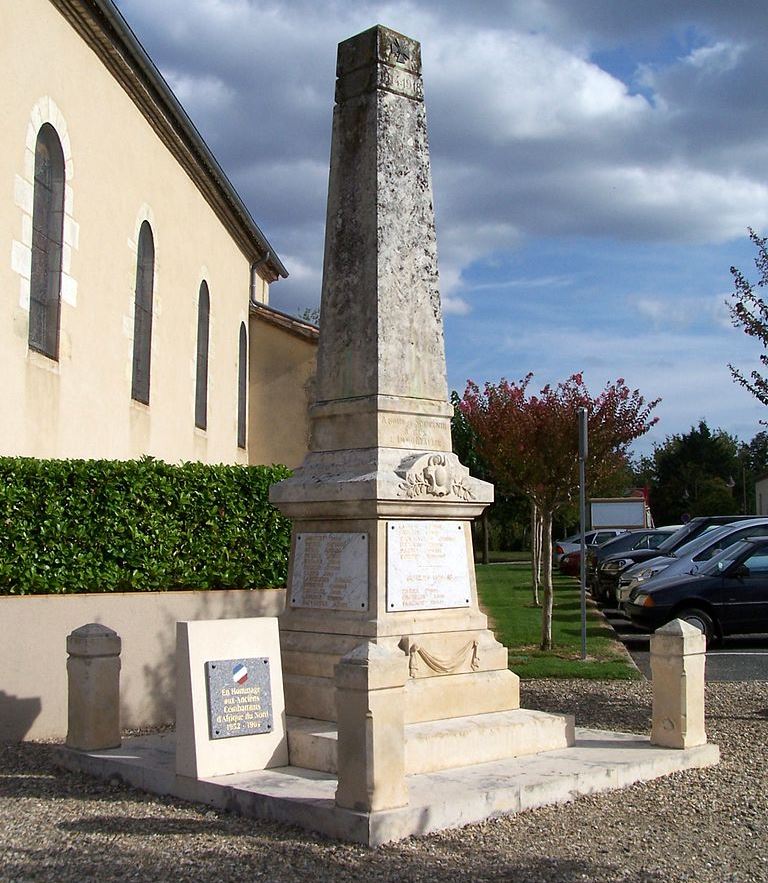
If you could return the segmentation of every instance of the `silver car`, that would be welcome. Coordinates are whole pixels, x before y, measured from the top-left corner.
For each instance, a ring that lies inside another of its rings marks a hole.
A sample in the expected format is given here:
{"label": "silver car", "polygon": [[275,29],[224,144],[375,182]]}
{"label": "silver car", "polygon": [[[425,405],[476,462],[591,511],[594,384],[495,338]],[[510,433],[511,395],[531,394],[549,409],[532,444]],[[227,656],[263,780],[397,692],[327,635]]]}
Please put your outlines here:
{"label": "silver car", "polygon": [[697,572],[699,566],[722,550],[745,537],[768,535],[768,518],[764,517],[760,518],[756,518],[712,527],[670,555],[657,557],[641,562],[626,570],[621,576],[619,582],[619,605],[623,607],[633,589],[654,579],[666,579]]}
{"label": "silver car", "polygon": [[[604,528],[587,531],[585,535],[585,546],[592,547],[598,546],[626,532],[626,529],[620,529]],[[580,551],[580,534],[574,534],[556,542],[553,551],[554,564],[558,564],[562,557],[566,554],[576,551]]]}

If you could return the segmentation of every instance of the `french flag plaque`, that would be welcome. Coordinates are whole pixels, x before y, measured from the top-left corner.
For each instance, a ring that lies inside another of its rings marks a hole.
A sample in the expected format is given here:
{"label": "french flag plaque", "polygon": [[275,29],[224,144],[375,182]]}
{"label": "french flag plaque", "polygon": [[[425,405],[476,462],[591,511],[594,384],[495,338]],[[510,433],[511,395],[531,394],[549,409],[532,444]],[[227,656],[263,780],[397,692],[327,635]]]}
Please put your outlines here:
{"label": "french flag plaque", "polygon": [[251,658],[207,661],[205,665],[208,706],[209,735],[211,740],[267,733],[272,732],[273,718],[269,663],[269,657]]}

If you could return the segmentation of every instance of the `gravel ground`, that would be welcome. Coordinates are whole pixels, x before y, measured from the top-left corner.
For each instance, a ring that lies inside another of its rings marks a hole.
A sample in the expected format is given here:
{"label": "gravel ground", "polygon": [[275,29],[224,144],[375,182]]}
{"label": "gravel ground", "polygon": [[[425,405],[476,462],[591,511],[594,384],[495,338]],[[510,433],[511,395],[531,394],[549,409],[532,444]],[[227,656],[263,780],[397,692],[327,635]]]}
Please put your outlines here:
{"label": "gravel ground", "polygon": [[[51,763],[48,744],[0,745],[0,878],[4,881],[239,881],[424,881],[445,880],[561,883],[565,881],[602,881],[723,883],[727,881],[768,881],[768,683],[711,683],[707,688],[709,737],[721,746],[722,763],[714,769],[682,773],[608,794],[580,798],[571,804],[528,811],[514,816],[372,850],[328,841],[286,826],[252,821],[169,799],[162,799],[58,770]],[[577,724],[646,733],[650,717],[650,685],[636,682],[531,681],[524,684],[523,705],[553,711],[575,711]]]}

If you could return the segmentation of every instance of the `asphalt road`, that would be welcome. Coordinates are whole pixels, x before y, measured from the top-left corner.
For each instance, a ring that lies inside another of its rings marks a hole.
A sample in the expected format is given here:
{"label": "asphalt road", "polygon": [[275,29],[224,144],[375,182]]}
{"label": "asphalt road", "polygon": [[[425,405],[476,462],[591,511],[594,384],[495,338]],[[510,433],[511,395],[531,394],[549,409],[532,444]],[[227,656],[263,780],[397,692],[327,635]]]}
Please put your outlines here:
{"label": "asphalt road", "polygon": [[[728,637],[717,647],[707,652],[706,676],[708,681],[768,681],[768,633],[758,635]],[[650,679],[650,658],[649,649],[650,635],[634,626],[617,611],[606,608],[603,612],[629,651],[638,668]]]}

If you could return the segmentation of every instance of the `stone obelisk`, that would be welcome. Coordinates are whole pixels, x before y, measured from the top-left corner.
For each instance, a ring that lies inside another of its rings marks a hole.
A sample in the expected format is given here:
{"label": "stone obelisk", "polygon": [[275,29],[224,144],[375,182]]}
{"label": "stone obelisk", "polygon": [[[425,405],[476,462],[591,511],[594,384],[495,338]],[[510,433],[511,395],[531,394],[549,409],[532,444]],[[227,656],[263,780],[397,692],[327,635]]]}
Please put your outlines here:
{"label": "stone obelisk", "polygon": [[315,402],[311,409],[311,451],[293,477],[272,487],[271,499],[294,523],[286,611],[280,622],[287,714],[335,722],[349,707],[338,699],[334,671],[343,656],[351,673],[383,668],[390,672],[379,685],[403,679],[399,703],[405,724],[509,710],[519,706],[518,678],[508,670],[506,649],[495,640],[477,603],[470,523],[493,498],[493,486],[472,477],[452,452],[434,218],[419,43],[379,25],[340,44],[338,53]]}

